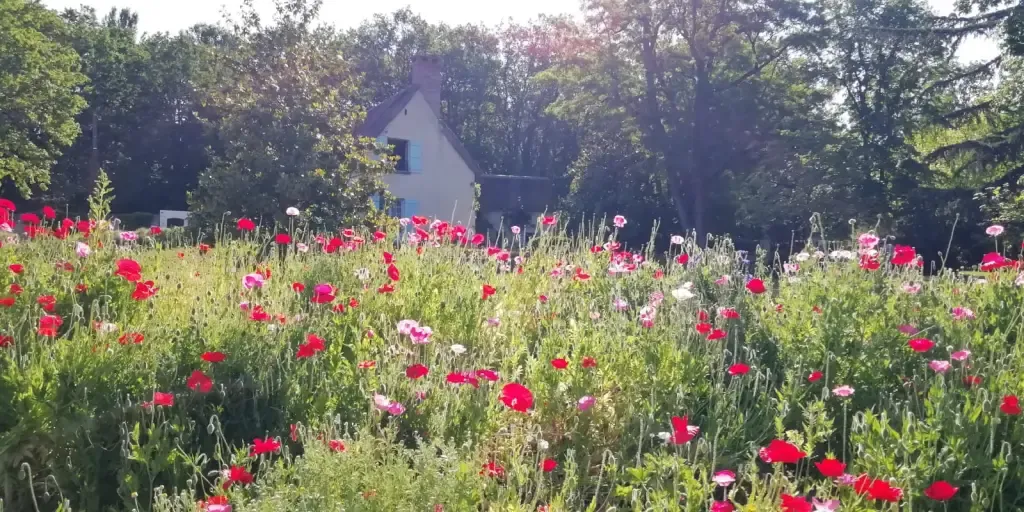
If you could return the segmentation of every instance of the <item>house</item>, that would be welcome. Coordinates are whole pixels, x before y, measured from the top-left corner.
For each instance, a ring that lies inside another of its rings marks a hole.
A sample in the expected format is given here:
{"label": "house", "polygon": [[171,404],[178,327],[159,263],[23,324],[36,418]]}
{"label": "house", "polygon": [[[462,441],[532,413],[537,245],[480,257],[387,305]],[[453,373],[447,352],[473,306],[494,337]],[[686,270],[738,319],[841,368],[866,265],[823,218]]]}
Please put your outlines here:
{"label": "house", "polygon": [[458,138],[441,118],[441,59],[435,56],[420,56],[413,59],[410,85],[386,101],[370,110],[365,121],[357,131],[358,135],[376,138],[380,143],[392,146],[393,154],[399,157],[395,172],[383,178],[388,190],[398,200],[390,207],[389,214],[396,217],[409,217],[417,215],[457,222],[470,226],[474,225],[476,216],[474,209],[476,176],[481,173],[476,163]]}

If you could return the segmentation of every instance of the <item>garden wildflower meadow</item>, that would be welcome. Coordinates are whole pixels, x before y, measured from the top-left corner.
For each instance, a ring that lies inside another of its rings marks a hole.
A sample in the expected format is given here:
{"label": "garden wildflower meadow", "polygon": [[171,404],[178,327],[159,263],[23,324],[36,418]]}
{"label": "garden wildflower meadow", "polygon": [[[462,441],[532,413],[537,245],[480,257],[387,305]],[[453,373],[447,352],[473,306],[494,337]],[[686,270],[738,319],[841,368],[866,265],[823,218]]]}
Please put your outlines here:
{"label": "garden wildflower meadow", "polygon": [[[574,225],[553,215],[538,220],[535,232],[516,226],[494,238],[443,221],[414,217],[378,230],[350,228],[327,234],[310,229],[297,209],[287,226],[266,226],[251,218],[228,219],[201,244],[177,230],[116,231],[106,222],[66,219],[47,209],[19,215],[26,234],[4,236],[0,277],[0,475],[4,510],[309,511],[561,511],[658,510],[715,511],[1018,510],[1024,507],[1021,406],[1024,354],[1020,347],[1023,295],[1019,245],[995,225],[987,231],[994,249],[973,269],[951,270],[895,240],[857,228],[787,254],[737,251],[727,239],[674,235],[667,250],[622,246],[615,240],[625,230],[646,230],[617,215],[609,225]],[[6,227],[17,214],[14,203],[2,201]]]}

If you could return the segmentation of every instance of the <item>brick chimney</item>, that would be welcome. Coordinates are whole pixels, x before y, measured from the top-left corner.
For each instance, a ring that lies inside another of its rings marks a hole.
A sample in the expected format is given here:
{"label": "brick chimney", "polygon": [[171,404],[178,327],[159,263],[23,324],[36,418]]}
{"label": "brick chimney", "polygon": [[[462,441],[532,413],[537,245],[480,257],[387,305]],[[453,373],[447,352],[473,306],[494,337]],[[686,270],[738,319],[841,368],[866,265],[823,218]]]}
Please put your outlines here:
{"label": "brick chimney", "polygon": [[441,104],[440,94],[441,96],[442,65],[440,57],[433,55],[420,55],[412,58],[411,66],[412,64],[411,80],[412,84],[419,86],[421,92],[439,120],[441,116],[440,108]]}

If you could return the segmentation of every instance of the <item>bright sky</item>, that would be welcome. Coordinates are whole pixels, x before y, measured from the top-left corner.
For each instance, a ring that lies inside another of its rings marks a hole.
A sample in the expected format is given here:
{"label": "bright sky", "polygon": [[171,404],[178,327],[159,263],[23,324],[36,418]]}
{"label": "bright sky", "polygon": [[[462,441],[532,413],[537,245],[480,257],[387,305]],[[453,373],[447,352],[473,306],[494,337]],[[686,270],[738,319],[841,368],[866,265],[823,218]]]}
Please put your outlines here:
{"label": "bright sky", "polygon": [[[514,0],[501,2],[472,0],[324,0],[320,18],[341,28],[352,27],[376,13],[388,13],[407,6],[430,22],[445,22],[453,25],[468,23],[496,24],[509,18],[519,21],[525,21],[540,14],[576,14],[579,10],[580,0]],[[101,15],[114,7],[128,7],[138,13],[142,32],[177,31],[201,22],[215,23],[220,20],[223,8],[233,12],[238,10],[239,0],[43,0],[44,5],[60,10],[84,4],[93,6]],[[999,51],[991,41],[974,39],[966,42],[961,49],[961,59],[978,60],[994,57]],[[945,14],[950,11],[954,0],[929,0],[938,14]],[[255,0],[255,4],[262,12],[271,13],[272,0]]]}

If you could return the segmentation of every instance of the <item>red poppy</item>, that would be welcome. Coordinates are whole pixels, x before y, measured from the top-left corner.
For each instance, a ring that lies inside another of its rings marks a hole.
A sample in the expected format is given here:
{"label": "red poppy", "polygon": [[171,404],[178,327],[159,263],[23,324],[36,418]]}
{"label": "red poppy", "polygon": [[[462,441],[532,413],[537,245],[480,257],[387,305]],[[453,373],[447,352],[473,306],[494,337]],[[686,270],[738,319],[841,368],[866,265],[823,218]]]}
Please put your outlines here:
{"label": "red poppy", "polygon": [[687,264],[689,258],[687,254],[684,253],[679,255],[675,258],[676,263],[683,265]]}
{"label": "red poppy", "polygon": [[699,334],[707,334],[711,332],[713,328],[712,324],[704,322],[696,324],[695,328]]}
{"label": "red poppy", "polygon": [[300,359],[312,357],[325,349],[324,340],[313,334],[307,334],[307,343],[300,344],[299,348],[296,354],[296,358]]}
{"label": "red poppy", "polygon": [[357,308],[360,304],[358,300],[354,298],[350,298],[348,304],[350,308]]}
{"label": "red poppy", "polygon": [[280,233],[275,236],[275,243],[282,245],[286,245],[291,243],[292,239],[290,235],[286,233]]}
{"label": "red poppy", "polygon": [[933,500],[940,501],[947,501],[953,498],[957,492],[959,488],[951,485],[951,484],[945,481],[936,481],[923,491],[924,495]]}
{"label": "red poppy", "polygon": [[1016,395],[1006,395],[1002,398],[1002,402],[1000,406],[1001,411],[1006,414],[1015,416],[1021,414],[1022,410],[1020,406],[1019,399]]}
{"label": "red poppy", "polygon": [[23,292],[23,288],[19,285],[16,283],[12,283],[9,288],[9,292],[15,295],[19,295]]}
{"label": "red poppy", "polygon": [[394,259],[392,254],[388,252],[384,251],[382,255],[385,264],[389,264],[393,263]]}
{"label": "red poppy", "polygon": [[492,478],[503,478],[505,474],[505,469],[501,465],[494,461],[489,461],[483,465],[481,470],[480,475],[485,475]]}
{"label": "red poppy", "polygon": [[4,198],[0,198],[0,208],[9,212],[13,212],[16,211],[15,204],[9,200]]}
{"label": "red poppy", "polygon": [[88,288],[86,284],[82,283],[80,283],[76,285],[75,290],[77,293],[83,293],[87,292]]}
{"label": "red poppy", "polygon": [[236,483],[244,485],[251,484],[254,479],[252,474],[243,467],[235,465],[232,465],[226,473],[226,480],[223,485],[224,490],[228,488],[232,485]]}
{"label": "red poppy", "polygon": [[281,447],[281,443],[275,439],[268,438],[261,439],[257,438],[253,440],[253,445],[250,451],[250,456],[256,456],[268,453],[275,453],[279,451]]}
{"label": "red poppy", "polygon": [[761,294],[765,292],[766,288],[763,281],[758,278],[753,278],[747,282],[746,287],[747,290],[754,294]]}
{"label": "red poppy", "polygon": [[255,229],[255,224],[251,219],[243,217],[243,218],[238,219],[237,224],[237,229],[240,231],[251,231]]}
{"label": "red poppy", "polygon": [[980,385],[983,381],[982,377],[978,376],[969,375],[964,377],[963,381],[965,385],[970,386]]}
{"label": "red poppy", "polygon": [[24,269],[24,266],[16,263],[17,264],[12,264],[8,266],[9,270],[15,274],[19,274],[23,273]]}
{"label": "red poppy", "polygon": [[20,216],[21,223],[28,225],[36,225],[40,223],[40,219],[36,214],[32,213],[25,213]]}
{"label": "red poppy", "polygon": [[382,240],[386,239],[386,234],[383,232],[378,230],[373,233],[373,238],[375,242],[384,241]]}
{"label": "red poppy", "polygon": [[475,375],[480,378],[482,378],[489,381],[494,382],[498,380],[499,376],[495,371],[488,369],[480,369],[475,372]]}
{"label": "red poppy", "polygon": [[906,265],[912,263],[917,259],[917,255],[915,249],[912,247],[900,245],[895,245],[893,251],[893,256],[890,262],[896,265]]}
{"label": "red poppy", "polygon": [[45,295],[37,298],[37,303],[42,307],[44,311],[51,312],[55,309],[56,299],[53,295]]}
{"label": "red poppy", "polygon": [[328,442],[329,449],[333,452],[338,453],[344,452],[346,449],[345,445],[342,440],[334,439]]}
{"label": "red poppy", "polygon": [[542,219],[542,225],[547,226],[553,225],[557,223],[557,218],[554,216],[544,216]]}
{"label": "red poppy", "polygon": [[786,494],[781,494],[781,508],[782,512],[812,512],[812,507],[811,503],[802,498],[793,496]]}
{"label": "red poppy", "polygon": [[474,234],[470,241],[471,244],[477,246],[481,245],[485,240],[485,239],[484,235],[480,233],[475,233],[477,234]]}
{"label": "red poppy", "polygon": [[712,341],[724,338],[728,335],[726,332],[720,329],[715,329],[709,334],[708,334],[706,338],[708,341]]}
{"label": "red poppy", "polygon": [[736,363],[728,368],[727,373],[732,376],[741,376],[747,374],[751,368],[747,365],[742,363]]}
{"label": "red poppy", "polygon": [[141,279],[141,265],[133,259],[121,259],[116,262],[117,268],[115,274],[130,282],[135,282]]}
{"label": "red poppy", "polygon": [[0,348],[4,348],[12,346],[14,342],[14,337],[7,335],[0,335]]}
{"label": "red poppy", "polygon": [[870,499],[891,502],[898,502],[902,496],[902,489],[892,486],[888,481],[881,479],[872,479],[866,475],[862,475],[854,482],[854,490],[859,494],[867,494]]}
{"label": "red poppy", "polygon": [[597,367],[597,363],[595,358],[588,356],[584,356],[582,360],[582,368],[593,368]]}
{"label": "red poppy", "polygon": [[400,273],[398,268],[392,263],[388,265],[387,270],[387,274],[390,280],[397,283],[400,279]]}
{"label": "red poppy", "polygon": [[93,224],[90,220],[80,220],[76,222],[75,226],[77,230],[87,236],[91,231]]}
{"label": "red poppy", "polygon": [[119,344],[123,345],[134,344],[138,345],[142,343],[145,338],[142,333],[134,332],[128,332],[121,335],[118,339]]}
{"label": "red poppy", "polygon": [[496,293],[496,289],[492,286],[485,283],[482,287],[482,300],[485,300]]}
{"label": "red poppy", "polygon": [[429,374],[429,368],[422,364],[414,364],[406,368],[405,375],[406,373],[407,378],[414,379],[418,379],[424,377]]}
{"label": "red poppy", "polygon": [[542,471],[546,473],[551,472],[556,469],[558,464],[556,460],[548,458],[544,458],[540,463],[540,467]]}
{"label": "red poppy", "polygon": [[159,288],[155,287],[154,282],[150,280],[151,281],[140,282],[142,281],[136,283],[136,287],[131,296],[134,300],[138,301],[145,300],[155,295]]}
{"label": "red poppy", "polygon": [[224,361],[226,357],[222,352],[216,351],[209,351],[204,353],[200,356],[204,361],[212,363],[219,363]]}
{"label": "red poppy", "polygon": [[377,363],[373,360],[364,360],[357,364],[358,369],[375,369]]}
{"label": "red poppy", "polygon": [[174,397],[173,393],[153,392],[153,398],[152,403],[157,406],[161,406],[170,407],[174,405]]}
{"label": "red poppy", "polygon": [[568,363],[567,359],[562,358],[557,358],[550,361],[551,366],[558,370],[562,370],[568,367]]}
{"label": "red poppy", "polygon": [[267,321],[270,319],[270,315],[264,310],[262,306],[256,304],[252,309],[249,315],[250,319],[258,322]]}
{"label": "red poppy", "polygon": [[809,382],[813,383],[819,380],[823,377],[823,373],[820,371],[814,371],[809,375],[807,379]]}
{"label": "red poppy", "polygon": [[378,287],[377,292],[382,294],[386,293],[390,293],[393,292],[395,288],[390,284],[388,283]]}
{"label": "red poppy", "polygon": [[760,458],[765,462],[770,464],[777,463],[787,463],[789,464],[796,463],[801,459],[807,456],[806,452],[801,451],[798,447],[788,442],[776,439],[771,441],[768,446],[760,449],[759,454]]}
{"label": "red poppy", "polygon": [[837,478],[841,476],[845,473],[846,464],[836,459],[830,458],[826,458],[820,462],[816,462],[815,465],[823,476],[830,478]]}
{"label": "red poppy", "polygon": [[731,308],[720,308],[718,312],[721,317],[728,319],[739,319],[740,315],[735,309]]}
{"label": "red poppy", "polygon": [[57,334],[57,329],[64,323],[61,317],[53,315],[44,315],[39,320],[37,332],[39,335],[47,337],[55,337]]}
{"label": "red poppy", "polygon": [[681,417],[673,416],[671,420],[673,431],[669,440],[674,444],[679,445],[685,444],[691,440],[695,435],[691,430],[688,424],[688,417],[686,416]]}
{"label": "red poppy", "polygon": [[6,307],[8,308],[12,307],[15,303],[16,301],[16,297],[2,297],[4,298],[0,298],[0,306]]}
{"label": "red poppy", "polygon": [[525,413],[533,404],[533,396],[530,390],[524,386],[518,383],[512,382],[504,385],[501,392],[500,400],[508,407],[516,411]]}
{"label": "red poppy", "polygon": [[980,267],[982,271],[990,272],[1007,267],[1016,267],[1016,260],[1009,259],[996,252],[991,252],[984,255]]}
{"label": "red poppy", "polygon": [[291,286],[294,292],[298,293],[302,293],[305,289],[305,285],[303,283],[297,282],[293,282]]}
{"label": "red poppy", "polygon": [[479,381],[472,373],[466,372],[467,373],[459,372],[451,372],[446,377],[446,381],[453,384],[470,384],[475,388],[479,388]]}
{"label": "red poppy", "polygon": [[859,267],[864,270],[869,271],[877,271],[880,267],[880,262],[875,258],[865,254],[860,257],[859,263]]}
{"label": "red poppy", "polygon": [[929,351],[935,345],[933,341],[923,338],[916,338],[908,341],[908,346],[916,352],[921,353]]}
{"label": "red poppy", "polygon": [[42,211],[43,217],[51,220],[56,218],[56,211],[52,207],[48,206],[43,206]]}
{"label": "red poppy", "polygon": [[186,384],[188,388],[201,393],[207,393],[212,390],[213,384],[212,379],[199,370],[195,370],[187,380]]}

